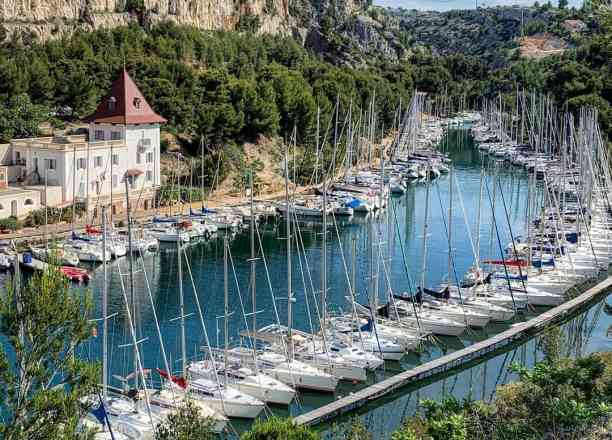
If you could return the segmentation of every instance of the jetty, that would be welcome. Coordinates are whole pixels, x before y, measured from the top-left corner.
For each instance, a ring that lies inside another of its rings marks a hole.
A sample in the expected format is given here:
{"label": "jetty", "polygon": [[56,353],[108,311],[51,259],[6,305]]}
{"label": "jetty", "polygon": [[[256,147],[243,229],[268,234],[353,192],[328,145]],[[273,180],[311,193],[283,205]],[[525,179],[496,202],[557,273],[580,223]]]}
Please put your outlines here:
{"label": "jetty", "polygon": [[574,314],[601,298],[612,289],[612,275],[604,280],[574,298],[527,321],[514,324],[511,328],[487,339],[433,360],[374,384],[364,389],[341,398],[328,404],[296,417],[294,420],[296,424],[312,426],[325,422],[384,397],[406,386],[447,372],[484,358],[517,342],[536,335],[551,325],[565,321]]}

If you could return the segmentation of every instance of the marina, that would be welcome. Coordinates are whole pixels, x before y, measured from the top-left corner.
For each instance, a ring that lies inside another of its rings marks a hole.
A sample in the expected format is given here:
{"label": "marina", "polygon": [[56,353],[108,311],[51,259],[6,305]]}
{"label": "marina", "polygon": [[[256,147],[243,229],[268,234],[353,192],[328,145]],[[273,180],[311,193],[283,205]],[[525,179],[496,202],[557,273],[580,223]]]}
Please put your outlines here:
{"label": "marina", "polygon": [[[464,367],[531,338],[548,325],[554,325],[606,294],[610,278],[581,293],[583,289],[606,273],[612,253],[609,246],[610,222],[606,199],[586,196],[605,193],[610,176],[597,177],[593,162],[580,152],[575,161],[526,148],[510,138],[495,117],[498,112],[469,113],[451,120],[430,117],[415,122],[421,111],[417,99],[383,160],[373,161],[373,151],[347,148],[345,177],[330,182],[324,177],[312,195],[293,196],[287,167],[285,197],[272,201],[255,201],[234,207],[193,209],[157,215],[139,225],[126,218],[129,227],[116,228],[105,221],[70,233],[66,239],[40,243],[18,253],[21,269],[37,271],[55,264],[73,283],[73,288],[93,292],[105,342],[94,339],[81,355],[92,360],[103,359],[108,371],[103,388],[121,397],[108,407],[119,426],[139,430],[146,439],[151,431],[136,418],[163,419],[188,394],[197,400],[201,414],[214,418],[216,431],[240,431],[265,414],[292,415],[299,424],[317,425],[396,393],[399,389]],[[16,252],[9,242],[3,248],[8,269]],[[367,162],[371,164],[364,170],[349,165]]]}

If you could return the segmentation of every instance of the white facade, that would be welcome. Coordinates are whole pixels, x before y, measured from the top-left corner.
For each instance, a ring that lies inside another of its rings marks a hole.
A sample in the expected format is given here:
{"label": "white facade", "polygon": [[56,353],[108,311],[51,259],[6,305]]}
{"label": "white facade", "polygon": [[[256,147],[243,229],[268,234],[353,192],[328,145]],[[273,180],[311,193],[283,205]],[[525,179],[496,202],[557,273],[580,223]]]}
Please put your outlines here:
{"label": "white facade", "polygon": [[90,210],[94,209],[98,200],[104,198],[110,200],[121,198],[125,193],[124,176],[127,170],[138,170],[142,172],[130,186],[130,192],[135,192],[134,197],[138,197],[142,193],[150,194],[160,183],[160,124],[98,124],[92,123],[89,127],[89,140],[84,136],[70,136],[51,138],[16,139],[11,142],[10,156],[12,163],[20,167],[19,176],[17,183],[28,185],[44,185],[61,187],[62,205],[72,204],[73,200],[86,202]]}

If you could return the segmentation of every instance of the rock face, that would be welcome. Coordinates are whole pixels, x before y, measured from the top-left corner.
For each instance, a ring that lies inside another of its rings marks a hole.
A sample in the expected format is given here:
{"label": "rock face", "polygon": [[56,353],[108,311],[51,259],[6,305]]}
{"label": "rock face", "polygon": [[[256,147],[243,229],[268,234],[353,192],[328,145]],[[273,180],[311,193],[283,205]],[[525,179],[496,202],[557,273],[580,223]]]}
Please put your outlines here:
{"label": "rock face", "polygon": [[[301,44],[319,54],[332,63],[356,67],[377,61],[397,62],[407,58],[410,54],[427,48],[434,55],[464,54],[478,56],[492,67],[498,67],[507,62],[508,56],[523,46],[519,37],[545,32],[549,24],[558,20],[553,11],[539,8],[501,7],[439,12],[381,8],[371,5],[371,0],[0,0],[0,39],[17,35],[25,41],[36,39],[43,41],[64,36],[78,29],[94,30],[136,23],[147,26],[166,21],[193,26],[205,30],[248,30],[272,34],[291,35]],[[587,26],[568,19],[565,24],[575,32],[581,31]]]}
{"label": "rock face", "polygon": [[80,28],[93,29],[123,25],[132,22],[154,23],[164,21],[171,21],[208,30],[238,30],[246,21],[260,32],[288,34],[292,23],[292,18],[289,14],[289,0],[142,0],[142,2],[126,0],[0,0],[0,24],[7,32],[7,36],[16,32],[26,32],[42,40],[55,38]]}

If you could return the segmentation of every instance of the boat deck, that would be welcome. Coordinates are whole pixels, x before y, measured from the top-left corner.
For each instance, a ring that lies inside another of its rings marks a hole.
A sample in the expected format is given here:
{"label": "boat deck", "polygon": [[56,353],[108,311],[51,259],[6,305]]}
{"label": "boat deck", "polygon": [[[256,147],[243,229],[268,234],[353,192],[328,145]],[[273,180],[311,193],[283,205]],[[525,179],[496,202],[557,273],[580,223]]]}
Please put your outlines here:
{"label": "boat deck", "polygon": [[295,423],[302,425],[315,425],[332,419],[343,414],[356,409],[393,392],[402,387],[445,372],[469,363],[511,344],[516,341],[540,332],[549,325],[563,320],[578,310],[598,299],[612,287],[612,275],[578,296],[527,321],[515,324],[509,329],[489,338],[401,373],[299,416],[294,419]]}

